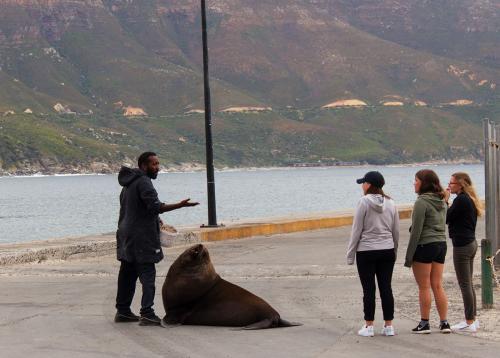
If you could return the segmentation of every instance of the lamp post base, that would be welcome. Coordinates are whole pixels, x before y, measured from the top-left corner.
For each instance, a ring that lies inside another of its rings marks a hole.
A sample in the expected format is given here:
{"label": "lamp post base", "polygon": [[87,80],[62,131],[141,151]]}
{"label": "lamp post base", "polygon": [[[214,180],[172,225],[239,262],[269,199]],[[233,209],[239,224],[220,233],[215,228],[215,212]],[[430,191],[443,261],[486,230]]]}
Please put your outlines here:
{"label": "lamp post base", "polygon": [[216,228],[225,227],[225,225],[224,224],[210,225],[206,225],[204,224],[199,227],[201,228]]}

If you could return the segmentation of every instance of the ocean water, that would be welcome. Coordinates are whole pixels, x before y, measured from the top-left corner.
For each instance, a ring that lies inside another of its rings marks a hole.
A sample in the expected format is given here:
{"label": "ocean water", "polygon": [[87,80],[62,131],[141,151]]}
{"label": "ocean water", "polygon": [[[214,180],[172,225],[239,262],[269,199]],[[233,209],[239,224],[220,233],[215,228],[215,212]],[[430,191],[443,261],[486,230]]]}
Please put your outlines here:
{"label": "ocean water", "polygon": [[[464,171],[470,174],[480,196],[484,197],[484,165],[437,165],[436,166],[346,167],[238,170],[215,172],[218,223],[226,223],[235,220],[293,215],[354,208],[362,193],[355,180],[370,170],[380,170],[384,175],[387,183],[384,189],[398,204],[412,203],[417,198],[413,190],[414,173],[423,168],[436,170],[445,186],[453,172]],[[116,228],[118,216],[120,187],[117,181],[117,175],[87,175],[81,176],[0,177],[0,243],[30,241],[66,237],[74,237],[113,232]],[[207,224],[207,213],[206,174],[202,172],[191,173],[163,173],[153,182],[163,202],[172,203],[188,198],[201,202],[199,206],[162,214],[162,218],[166,223],[176,226]]]}

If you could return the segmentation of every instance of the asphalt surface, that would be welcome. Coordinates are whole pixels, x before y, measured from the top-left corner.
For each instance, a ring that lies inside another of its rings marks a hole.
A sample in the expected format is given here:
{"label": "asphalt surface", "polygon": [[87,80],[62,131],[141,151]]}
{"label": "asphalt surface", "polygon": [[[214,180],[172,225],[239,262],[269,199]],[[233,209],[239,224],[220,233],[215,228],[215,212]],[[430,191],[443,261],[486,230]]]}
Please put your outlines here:
{"label": "asphalt surface", "polygon": [[[278,310],[284,319],[302,322],[304,326],[254,331],[244,331],[223,327],[180,326],[172,328],[142,327],[135,323],[113,323],[116,280],[119,264],[112,256],[76,259],[68,261],[47,261],[39,263],[0,267],[0,357],[275,357],[437,357],[499,357],[500,341],[457,334],[444,335],[437,332],[437,314],[433,306],[431,322],[435,331],[429,335],[414,335],[409,332],[419,319],[416,287],[411,271],[403,267],[409,221],[402,221],[402,238],[393,283],[396,302],[395,337],[386,337],[378,334],[382,326],[380,303],[377,301],[376,336],[372,338],[360,337],[355,334],[363,322],[361,289],[355,266],[346,266],[344,256],[350,228],[345,228],[220,242],[207,245],[216,269],[222,277],[241,286],[262,297]],[[161,298],[161,287],[170,264],[185,248],[166,249],[166,259],[157,266],[157,290],[155,307],[159,317],[164,314]],[[450,291],[450,317],[461,317],[461,300],[457,299],[457,291],[450,253],[448,257],[445,289]],[[141,293],[139,284],[132,309],[138,313]]]}

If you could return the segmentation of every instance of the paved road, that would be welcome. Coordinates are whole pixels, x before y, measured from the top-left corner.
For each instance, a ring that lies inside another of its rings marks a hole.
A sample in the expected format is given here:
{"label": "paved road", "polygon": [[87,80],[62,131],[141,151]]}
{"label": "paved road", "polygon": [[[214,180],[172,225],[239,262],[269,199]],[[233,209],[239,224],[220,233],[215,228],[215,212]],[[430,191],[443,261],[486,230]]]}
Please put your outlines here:
{"label": "paved road", "polygon": [[[350,229],[348,228],[221,242],[208,245],[215,267],[223,277],[242,286],[263,297],[277,309],[285,319],[303,322],[302,327],[253,331],[241,331],[220,327],[196,327],[184,326],[173,328],[141,327],[136,324],[113,324],[117,263],[112,256],[4,267],[0,267],[0,357],[272,357],[355,357],[360,356],[379,357],[398,356],[411,357],[436,356],[459,357],[498,357],[500,342],[456,334],[446,335],[435,333],[425,336],[409,334],[419,317],[416,298],[416,289],[412,275],[402,264],[407,237],[408,220],[402,223],[403,238],[394,279],[394,287],[397,309],[395,325],[398,334],[394,337],[377,336],[373,338],[358,337],[355,333],[362,323],[361,288],[354,267],[345,265],[344,254]],[[173,248],[166,251],[167,260],[158,265],[156,308],[159,315],[163,315],[160,289],[169,266],[183,248]],[[457,294],[455,281],[448,264],[446,278],[446,287]],[[450,309],[457,318],[461,315],[460,299],[450,300]],[[139,300],[135,299],[133,308],[138,311]],[[433,323],[436,327],[436,314],[433,308]],[[379,304],[376,317],[381,317]],[[377,330],[382,325],[379,319]]]}

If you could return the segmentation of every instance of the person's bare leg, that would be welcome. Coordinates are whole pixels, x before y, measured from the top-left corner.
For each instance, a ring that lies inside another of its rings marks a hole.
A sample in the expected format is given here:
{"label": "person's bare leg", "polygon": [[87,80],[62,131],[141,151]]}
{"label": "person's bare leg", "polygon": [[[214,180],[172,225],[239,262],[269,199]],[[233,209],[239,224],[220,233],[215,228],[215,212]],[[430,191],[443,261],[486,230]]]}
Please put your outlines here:
{"label": "person's bare leg", "polygon": [[431,286],[434,296],[436,305],[441,321],[445,320],[447,319],[448,303],[447,297],[442,284],[442,280],[444,267],[444,264],[433,262],[430,275]]}
{"label": "person's bare leg", "polygon": [[429,264],[417,262],[413,262],[412,267],[414,276],[418,286],[419,290],[419,299],[421,319],[429,320],[431,305],[431,281],[430,277],[432,264]]}

